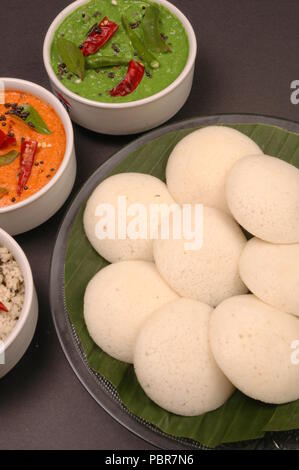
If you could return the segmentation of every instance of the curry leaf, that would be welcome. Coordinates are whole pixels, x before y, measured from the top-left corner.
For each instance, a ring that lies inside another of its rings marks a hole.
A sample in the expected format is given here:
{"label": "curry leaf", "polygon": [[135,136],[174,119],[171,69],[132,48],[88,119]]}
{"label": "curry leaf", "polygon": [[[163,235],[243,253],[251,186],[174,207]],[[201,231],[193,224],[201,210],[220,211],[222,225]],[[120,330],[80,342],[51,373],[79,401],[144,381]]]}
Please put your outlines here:
{"label": "curry leaf", "polygon": [[51,134],[51,133],[43,119],[36,109],[32,106],[28,104],[25,104],[21,106],[23,109],[22,114],[27,116],[26,118],[22,118],[24,122],[32,128],[37,132],[41,134],[47,134],[47,135]]}
{"label": "curry leaf", "polygon": [[0,167],[3,166],[11,164],[18,156],[19,154],[17,151],[13,150],[7,153],[8,154],[2,155],[0,157]]}
{"label": "curry leaf", "polygon": [[71,72],[76,75],[82,80],[84,79],[85,75],[85,60],[83,55],[79,48],[72,42],[68,40],[63,37],[59,37],[57,41],[57,47],[61,60],[66,66],[69,72]]}
{"label": "curry leaf", "polygon": [[142,27],[144,35],[144,39],[145,43],[150,50],[154,52],[171,52],[170,48],[167,44],[162,38],[160,33],[159,26],[160,10],[158,4],[152,4],[147,7],[142,23]]}
{"label": "curry leaf", "polygon": [[8,194],[8,192],[7,188],[4,187],[0,187],[0,199],[6,195]]}

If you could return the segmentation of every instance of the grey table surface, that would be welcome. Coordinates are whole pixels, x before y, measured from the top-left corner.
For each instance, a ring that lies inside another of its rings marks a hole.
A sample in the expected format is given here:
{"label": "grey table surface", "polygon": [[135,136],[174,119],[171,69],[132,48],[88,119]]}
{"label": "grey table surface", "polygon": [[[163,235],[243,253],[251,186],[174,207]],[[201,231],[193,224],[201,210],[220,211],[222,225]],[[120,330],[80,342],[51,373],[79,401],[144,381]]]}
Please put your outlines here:
{"label": "grey table surface", "polygon": [[[199,50],[194,85],[188,102],[172,122],[191,117],[222,113],[253,113],[271,115],[299,121],[299,108],[290,103],[290,82],[299,78],[299,26],[299,0],[172,0],[190,18],[198,39]],[[48,297],[50,261],[57,231],[67,209],[67,204],[50,220],[39,228],[17,238],[28,257],[32,267],[39,299],[40,314],[37,330],[32,344],[24,357],[15,369],[0,382],[0,449],[152,449],[152,447],[123,428],[102,410],[80,384],[63,354],[52,323]],[[67,0],[1,0],[0,29],[1,47],[0,76],[15,77],[30,80],[49,88],[48,80],[43,66],[42,55],[43,39],[50,23],[60,11],[71,2]],[[75,125],[75,139],[78,162],[78,174],[73,194],[77,192],[89,176],[115,152],[134,139],[134,137],[113,137],[98,135]]]}

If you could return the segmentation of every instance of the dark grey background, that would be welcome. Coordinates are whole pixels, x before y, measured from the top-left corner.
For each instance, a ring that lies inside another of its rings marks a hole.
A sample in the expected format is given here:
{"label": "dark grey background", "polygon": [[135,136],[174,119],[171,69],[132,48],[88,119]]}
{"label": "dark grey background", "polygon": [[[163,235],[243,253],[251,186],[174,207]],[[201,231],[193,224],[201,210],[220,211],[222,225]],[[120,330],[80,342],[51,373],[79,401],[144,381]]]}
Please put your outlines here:
{"label": "dark grey background", "polygon": [[[189,101],[172,122],[196,116],[217,113],[257,113],[299,120],[299,108],[290,103],[290,82],[299,78],[299,0],[172,0],[190,19],[197,35],[199,50],[194,85]],[[58,227],[66,211],[66,204],[56,216],[39,228],[17,238],[28,257],[32,267],[39,299],[40,313],[37,331],[31,347],[16,368],[0,382],[0,449],[151,449],[151,447],[124,429],[105,413],[88,394],[76,378],[62,352],[51,319],[48,295],[48,278],[51,256]],[[48,88],[48,82],[42,60],[42,44],[47,28],[58,13],[71,2],[66,0],[1,0],[0,29],[1,47],[0,76],[21,78],[33,81]],[[73,195],[94,171],[116,151],[134,138],[132,137],[110,137],[95,134],[75,125],[75,136],[78,164],[78,175]]]}

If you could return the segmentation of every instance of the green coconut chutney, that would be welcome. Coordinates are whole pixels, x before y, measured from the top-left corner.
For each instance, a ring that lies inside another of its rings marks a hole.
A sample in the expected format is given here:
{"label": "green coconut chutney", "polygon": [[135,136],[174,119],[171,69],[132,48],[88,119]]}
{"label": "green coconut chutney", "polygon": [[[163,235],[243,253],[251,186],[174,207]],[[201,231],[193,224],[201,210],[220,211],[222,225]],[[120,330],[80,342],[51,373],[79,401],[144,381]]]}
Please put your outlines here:
{"label": "green coconut chutney", "polygon": [[159,29],[163,38],[170,47],[172,52],[154,53],[160,64],[159,69],[155,70],[146,67],[146,72],[140,84],[134,92],[124,97],[111,97],[109,91],[117,85],[126,76],[127,66],[125,65],[86,71],[84,80],[80,80],[77,76],[71,73],[60,73],[61,60],[57,48],[57,41],[60,36],[71,41],[79,47],[84,41],[92,27],[106,16],[120,26],[115,35],[92,57],[101,56],[111,56],[115,55],[130,57],[135,60],[139,60],[134,49],[122,24],[122,14],[127,17],[133,29],[144,42],[143,30],[141,24],[146,8],[150,5],[150,1],[128,0],[92,0],[71,13],[61,24],[55,33],[51,49],[51,64],[57,76],[63,85],[73,92],[85,98],[99,102],[116,103],[135,101],[154,95],[168,86],[180,75],[186,64],[189,52],[189,43],[186,31],[179,19],[163,6],[159,5],[160,12],[159,19]]}

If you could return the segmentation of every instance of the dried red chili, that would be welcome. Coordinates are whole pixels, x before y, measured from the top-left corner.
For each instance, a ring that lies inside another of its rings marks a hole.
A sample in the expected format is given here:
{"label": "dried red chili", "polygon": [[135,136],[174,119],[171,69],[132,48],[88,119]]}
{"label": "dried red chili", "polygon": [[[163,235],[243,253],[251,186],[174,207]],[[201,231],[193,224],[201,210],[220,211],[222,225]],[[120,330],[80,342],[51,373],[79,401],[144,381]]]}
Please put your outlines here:
{"label": "dried red chili", "polygon": [[34,140],[23,140],[21,145],[20,168],[20,172],[18,184],[18,195],[22,195],[21,194],[25,187],[31,174],[32,169],[34,162],[36,151],[37,153],[38,142]]}
{"label": "dried red chili", "polygon": [[82,52],[84,56],[88,56],[97,52],[100,48],[104,46],[115,33],[119,27],[117,23],[111,21],[105,16],[99,25],[95,25],[90,32],[87,37],[82,46]]}
{"label": "dried red chili", "polygon": [[124,79],[114,88],[109,92],[111,96],[125,96],[133,92],[137,88],[141,81],[144,75],[145,69],[144,65],[136,61],[131,60],[129,64],[128,70],[126,75]]}
{"label": "dried red chili", "polygon": [[3,311],[7,313],[8,311],[8,310],[4,304],[0,301],[0,311]]}
{"label": "dried red chili", "polygon": [[1,130],[0,131],[0,149],[4,148],[10,145],[14,145],[16,144],[16,140],[15,138],[10,136],[6,134]]}

